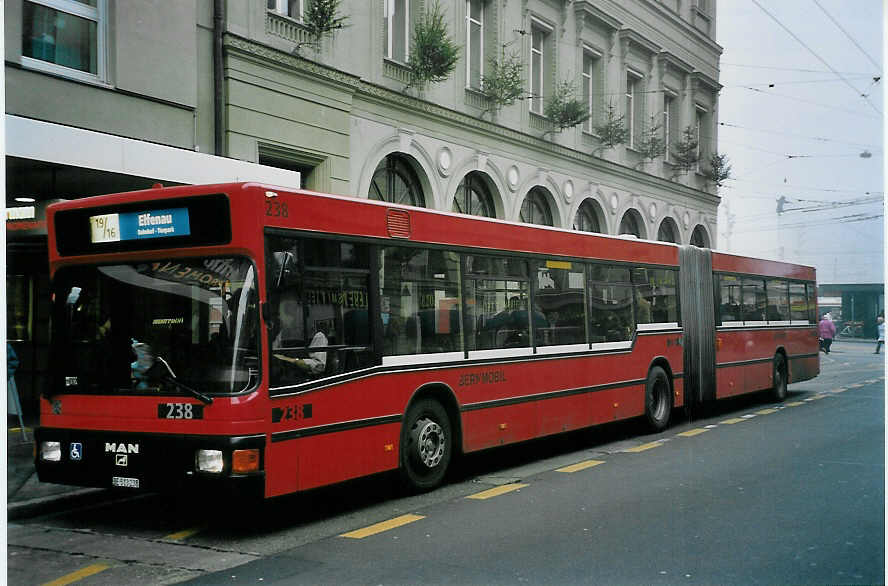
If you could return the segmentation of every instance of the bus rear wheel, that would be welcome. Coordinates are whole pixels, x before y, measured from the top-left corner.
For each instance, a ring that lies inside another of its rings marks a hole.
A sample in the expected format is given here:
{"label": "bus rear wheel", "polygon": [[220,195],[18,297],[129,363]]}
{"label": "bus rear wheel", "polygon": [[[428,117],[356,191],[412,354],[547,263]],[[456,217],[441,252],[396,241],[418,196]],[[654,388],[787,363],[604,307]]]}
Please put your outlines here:
{"label": "bus rear wheel", "polygon": [[655,432],[661,432],[668,426],[673,406],[673,400],[669,378],[664,369],[658,366],[653,366],[649,372],[645,387],[645,415],[649,428]]}
{"label": "bus rear wheel", "polygon": [[452,457],[452,426],[445,410],[438,402],[432,399],[420,399],[408,409],[401,435],[400,466],[402,480],[408,489],[415,491],[426,491],[435,488],[442,482]]}
{"label": "bus rear wheel", "polygon": [[786,360],[783,355],[778,353],[774,358],[773,373],[773,379],[772,398],[778,402],[782,402],[786,399],[788,392],[787,386],[788,384],[788,374]]}

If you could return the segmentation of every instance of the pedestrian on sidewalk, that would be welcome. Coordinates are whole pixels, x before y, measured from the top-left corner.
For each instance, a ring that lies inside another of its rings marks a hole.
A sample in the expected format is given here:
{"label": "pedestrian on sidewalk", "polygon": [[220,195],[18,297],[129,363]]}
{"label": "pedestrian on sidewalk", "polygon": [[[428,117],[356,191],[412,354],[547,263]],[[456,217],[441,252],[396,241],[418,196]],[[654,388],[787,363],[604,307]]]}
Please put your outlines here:
{"label": "pedestrian on sidewalk", "polygon": [[880,316],[877,319],[877,325],[878,335],[876,348],[874,354],[879,354],[882,346],[885,340],[885,328],[884,317]]}
{"label": "pedestrian on sidewalk", "polygon": [[27,440],[27,434],[25,430],[21,405],[14,378],[14,374],[19,365],[19,360],[11,344],[7,341],[7,407],[8,415],[17,415],[20,427],[24,438]]}
{"label": "pedestrian on sidewalk", "polygon": [[829,313],[824,315],[819,323],[819,336],[821,340],[821,348],[826,354],[830,354],[830,347],[836,332],[835,324],[831,321]]}

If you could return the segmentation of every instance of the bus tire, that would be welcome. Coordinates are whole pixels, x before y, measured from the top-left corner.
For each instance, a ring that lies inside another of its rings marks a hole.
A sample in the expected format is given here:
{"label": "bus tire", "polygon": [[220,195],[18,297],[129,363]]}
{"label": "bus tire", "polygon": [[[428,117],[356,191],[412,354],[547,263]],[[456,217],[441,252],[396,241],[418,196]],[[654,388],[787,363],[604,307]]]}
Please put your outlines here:
{"label": "bus tire", "polygon": [[673,397],[669,377],[663,368],[659,366],[653,366],[649,372],[645,386],[645,418],[650,429],[654,432],[661,432],[668,426],[673,406]]}
{"label": "bus tire", "polygon": [[773,385],[771,393],[774,401],[782,402],[786,399],[788,392],[787,386],[788,384],[788,373],[786,360],[783,354],[779,353],[775,355],[773,366]]}
{"label": "bus tire", "polygon": [[407,411],[401,433],[400,470],[402,481],[408,489],[415,492],[428,491],[438,486],[443,480],[452,457],[453,436],[451,423],[446,412],[439,402],[433,399],[425,398],[414,402]]}

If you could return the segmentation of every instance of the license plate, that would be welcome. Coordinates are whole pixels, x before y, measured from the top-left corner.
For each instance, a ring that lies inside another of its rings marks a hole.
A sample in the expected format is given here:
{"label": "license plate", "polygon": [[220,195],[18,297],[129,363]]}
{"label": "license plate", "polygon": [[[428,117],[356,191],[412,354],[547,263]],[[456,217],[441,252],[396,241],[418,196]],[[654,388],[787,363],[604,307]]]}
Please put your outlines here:
{"label": "license plate", "polygon": [[112,477],[112,486],[118,487],[131,488],[140,488],[140,482],[138,478],[118,477],[114,476],[116,477]]}

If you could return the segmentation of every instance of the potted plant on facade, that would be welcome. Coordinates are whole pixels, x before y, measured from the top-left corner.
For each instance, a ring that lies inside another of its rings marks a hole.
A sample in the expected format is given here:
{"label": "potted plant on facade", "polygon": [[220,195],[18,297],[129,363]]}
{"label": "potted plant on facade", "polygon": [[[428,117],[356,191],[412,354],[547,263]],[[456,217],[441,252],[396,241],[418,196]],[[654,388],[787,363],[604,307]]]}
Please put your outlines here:
{"label": "potted plant on facade", "polygon": [[606,109],[604,118],[600,125],[595,125],[593,129],[600,141],[599,151],[606,149],[612,149],[617,146],[624,143],[628,140],[629,136],[628,130],[625,123],[625,116],[622,114],[617,115],[617,110],[613,102],[609,102]]}
{"label": "potted plant on facade", "polygon": [[348,17],[340,14],[341,0],[313,0],[305,6],[303,17],[303,24],[307,32],[308,40],[297,44],[294,51],[299,51],[302,46],[310,46],[316,51],[320,51],[320,45],[323,39],[331,37],[336,30],[344,27]]}
{"label": "potted plant on facade", "polygon": [[715,184],[716,188],[720,188],[726,180],[730,179],[732,169],[726,154],[713,153],[707,160],[708,165],[702,172],[703,176],[710,182]]}
{"label": "potted plant on facade", "polygon": [[559,132],[564,129],[572,127],[582,123],[590,117],[586,103],[576,98],[576,88],[571,80],[563,80],[558,83],[552,96],[547,102],[544,108],[544,114],[549,120],[553,126],[552,132]]}
{"label": "potted plant on facade", "polygon": [[695,128],[691,126],[687,126],[682,132],[681,138],[673,144],[671,152],[671,162],[677,172],[673,175],[674,179],[678,174],[687,173],[696,166],[699,161],[699,142],[697,138],[697,132]]}
{"label": "potted plant on facade", "polygon": [[444,14],[437,0],[419,19],[414,29],[410,54],[407,65],[409,70],[410,80],[407,87],[416,87],[421,91],[430,83],[436,83],[446,80],[454,69],[459,58],[459,47],[450,37]]}
{"label": "potted plant on facade", "polygon": [[664,155],[667,149],[665,139],[662,135],[662,125],[654,123],[654,117],[652,116],[650,122],[642,132],[642,134],[635,148],[642,155],[642,160],[638,165],[642,165],[646,162],[652,162],[657,158]]}
{"label": "potted plant on facade", "polygon": [[517,51],[506,54],[504,50],[500,59],[489,59],[488,74],[482,76],[481,93],[489,107],[481,114],[490,113],[492,117],[502,108],[513,104],[524,96],[525,81],[522,76],[523,64]]}

